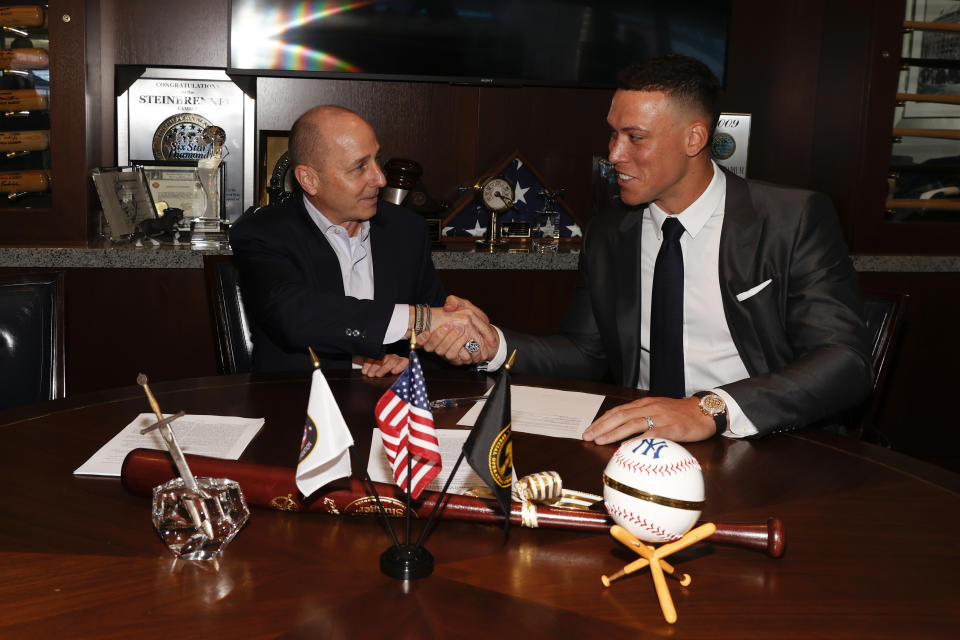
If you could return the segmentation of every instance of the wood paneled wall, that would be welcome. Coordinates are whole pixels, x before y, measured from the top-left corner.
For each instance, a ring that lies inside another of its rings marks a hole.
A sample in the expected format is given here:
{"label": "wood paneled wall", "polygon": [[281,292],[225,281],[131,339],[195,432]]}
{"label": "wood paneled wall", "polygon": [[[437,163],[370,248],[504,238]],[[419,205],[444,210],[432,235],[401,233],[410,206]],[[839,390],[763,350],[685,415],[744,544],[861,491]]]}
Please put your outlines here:
{"label": "wood paneled wall", "polygon": [[[400,156],[416,159],[424,167],[424,182],[435,198],[455,202],[458,186],[467,185],[518,148],[553,187],[567,189],[566,202],[584,223],[590,217],[591,157],[606,152],[607,130],[605,119],[611,91],[583,89],[467,87],[442,84],[289,78],[260,78],[256,84],[258,129],[286,130],[298,114],[318,103],[339,103],[363,113],[377,129],[385,158]],[[862,103],[871,70],[864,47],[872,38],[872,21],[852,18],[872,16],[876,5],[868,0],[849,0],[840,7],[825,0],[773,3],[756,0],[733,0],[724,110],[754,114],[748,170],[750,177],[824,190],[835,199],[849,235],[856,206],[855,187],[860,165]],[[94,113],[100,113],[98,130],[90,135],[100,139],[101,165],[114,163],[114,65],[226,67],[227,59],[227,0],[162,0],[87,0],[95,9],[99,46],[87,55],[98,64],[90,70]],[[904,0],[885,0],[878,4],[895,12]],[[624,67],[628,60],[610,62]]]}

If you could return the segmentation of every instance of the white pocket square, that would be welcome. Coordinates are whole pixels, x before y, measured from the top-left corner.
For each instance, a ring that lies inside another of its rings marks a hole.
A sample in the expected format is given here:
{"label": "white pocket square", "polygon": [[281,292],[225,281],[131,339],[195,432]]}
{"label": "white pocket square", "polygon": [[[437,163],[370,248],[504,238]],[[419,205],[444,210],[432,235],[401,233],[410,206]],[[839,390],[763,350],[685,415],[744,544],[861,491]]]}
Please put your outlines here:
{"label": "white pocket square", "polygon": [[772,281],[772,279],[768,279],[760,284],[752,288],[741,293],[736,295],[736,299],[741,302],[755,295],[761,291],[769,285]]}

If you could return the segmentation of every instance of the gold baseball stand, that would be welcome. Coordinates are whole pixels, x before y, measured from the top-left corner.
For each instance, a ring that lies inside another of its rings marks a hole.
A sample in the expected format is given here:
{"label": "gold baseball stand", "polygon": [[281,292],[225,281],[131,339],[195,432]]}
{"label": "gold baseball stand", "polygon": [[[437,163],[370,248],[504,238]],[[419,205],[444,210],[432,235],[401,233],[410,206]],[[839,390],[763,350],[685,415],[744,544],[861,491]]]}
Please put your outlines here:
{"label": "gold baseball stand", "polygon": [[716,530],[714,523],[706,523],[693,529],[677,540],[658,547],[646,544],[618,525],[613,525],[610,530],[612,536],[642,557],[627,565],[623,569],[609,577],[605,575],[601,576],[602,583],[608,588],[614,580],[649,566],[656,591],[665,620],[671,624],[676,622],[677,614],[665,580],[665,574],[679,581],[682,586],[687,586],[693,581],[689,574],[678,574],[673,566],[663,559],[673,553],[711,536]]}

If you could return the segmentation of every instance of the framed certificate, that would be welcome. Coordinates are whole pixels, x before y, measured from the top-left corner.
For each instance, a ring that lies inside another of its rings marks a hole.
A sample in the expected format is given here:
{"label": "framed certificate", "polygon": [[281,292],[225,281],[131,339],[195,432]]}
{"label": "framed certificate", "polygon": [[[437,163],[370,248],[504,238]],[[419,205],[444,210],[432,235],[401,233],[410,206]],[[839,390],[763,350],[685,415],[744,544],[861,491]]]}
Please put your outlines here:
{"label": "framed certificate", "polygon": [[223,199],[224,162],[220,164],[211,193],[208,192],[197,173],[197,163],[189,161],[134,161],[134,165],[141,168],[153,199],[159,207],[163,208],[162,202],[168,207],[181,209],[184,213],[181,223],[181,229],[190,230],[190,222],[198,218],[215,218],[211,221],[217,224],[224,218],[225,209]]}

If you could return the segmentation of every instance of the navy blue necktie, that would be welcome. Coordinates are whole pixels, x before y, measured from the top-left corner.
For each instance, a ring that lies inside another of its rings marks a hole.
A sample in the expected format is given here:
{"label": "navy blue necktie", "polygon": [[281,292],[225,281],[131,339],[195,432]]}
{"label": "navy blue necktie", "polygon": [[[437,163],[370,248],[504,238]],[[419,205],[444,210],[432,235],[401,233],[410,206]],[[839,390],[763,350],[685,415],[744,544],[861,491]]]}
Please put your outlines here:
{"label": "navy blue necktie", "polygon": [[683,341],[683,296],[684,274],[682,251],[680,241],[685,227],[674,217],[669,215],[662,225],[663,240],[656,260],[653,279],[650,325],[650,391],[656,394],[683,399],[685,392]]}

